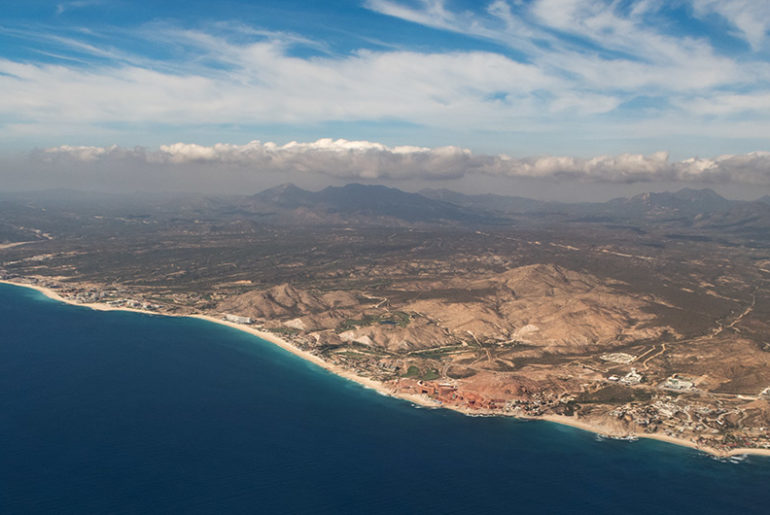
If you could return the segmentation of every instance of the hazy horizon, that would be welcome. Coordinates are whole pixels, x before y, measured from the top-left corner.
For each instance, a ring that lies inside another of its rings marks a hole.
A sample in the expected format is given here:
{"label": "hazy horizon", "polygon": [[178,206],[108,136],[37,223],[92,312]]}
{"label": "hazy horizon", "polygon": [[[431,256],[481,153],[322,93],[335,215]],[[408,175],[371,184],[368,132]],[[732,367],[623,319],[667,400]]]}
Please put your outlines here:
{"label": "hazy horizon", "polygon": [[603,202],[619,198],[627,198],[646,193],[674,193],[683,189],[710,190],[729,200],[742,201],[756,201],[766,197],[767,193],[759,194],[755,191],[707,184],[683,185],[679,184],[661,184],[649,183],[626,186],[620,190],[613,188],[607,188],[600,192],[589,188],[585,195],[573,186],[537,183],[530,188],[513,188],[503,191],[499,188],[466,188],[462,189],[445,185],[427,184],[420,187],[409,188],[382,182],[339,182],[319,184],[310,184],[292,181],[285,181],[258,187],[252,190],[229,190],[225,191],[209,190],[188,190],[165,188],[142,189],[73,187],[66,185],[54,187],[26,188],[0,188],[0,195],[9,197],[53,193],[73,193],[97,196],[101,195],[110,196],[114,195],[127,197],[152,195],[173,197],[240,196],[251,196],[272,188],[290,184],[310,192],[318,192],[327,187],[341,187],[347,185],[358,184],[370,186],[384,186],[410,193],[420,193],[426,190],[445,190],[468,195],[492,195],[527,198],[533,200],[572,203]]}

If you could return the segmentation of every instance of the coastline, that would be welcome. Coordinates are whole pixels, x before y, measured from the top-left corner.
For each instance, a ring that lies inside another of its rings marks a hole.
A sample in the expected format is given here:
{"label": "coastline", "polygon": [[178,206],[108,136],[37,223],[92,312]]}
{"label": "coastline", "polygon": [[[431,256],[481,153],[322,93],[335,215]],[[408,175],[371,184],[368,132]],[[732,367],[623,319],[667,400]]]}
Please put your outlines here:
{"label": "coastline", "polygon": [[180,314],[164,313],[122,306],[112,306],[101,303],[79,303],[63,297],[54,289],[38,285],[19,283],[0,279],[0,284],[5,284],[33,289],[53,300],[75,306],[84,307],[99,311],[125,311],[150,315],[183,318],[194,318],[225,326],[248,333],[279,347],[334,374],[376,391],[383,395],[409,401],[424,407],[435,408],[444,407],[438,402],[420,395],[397,394],[391,389],[387,388],[384,384],[366,377],[361,376],[328,362],[309,352],[301,349],[271,332],[260,330],[250,326],[231,322],[211,315],[203,314]]}
{"label": "coastline", "polygon": [[366,377],[360,376],[337,365],[330,363],[307,351],[301,349],[270,332],[216,318],[210,315],[202,315],[196,314],[187,316],[230,327],[254,335],[320,367],[330,372],[387,396],[403,399],[425,407],[442,407],[439,402],[431,402],[427,399],[417,395],[396,395],[394,391],[388,388],[384,384]]}
{"label": "coastline", "polygon": [[[399,393],[380,382],[358,375],[339,366],[328,362],[311,353],[300,348],[272,333],[244,325],[231,322],[206,314],[170,314],[134,308],[113,306],[101,303],[79,303],[63,297],[54,289],[37,285],[14,282],[0,279],[0,283],[36,290],[49,298],[66,304],[88,308],[99,311],[125,311],[158,316],[194,318],[236,329],[250,334],[277,346],[336,375],[359,384],[386,396],[408,401],[424,407],[448,409],[469,416],[487,415],[492,416],[513,416],[504,413],[476,411],[450,406],[446,406],[425,396]],[[516,417],[525,420],[540,420],[568,426],[600,435],[616,438],[625,438],[629,437],[650,439],[690,448],[721,458],[742,455],[754,455],[770,457],[770,449],[746,448],[737,448],[727,451],[701,446],[692,441],[661,434],[633,433],[620,434],[589,422],[562,415],[545,415],[536,417]]]}

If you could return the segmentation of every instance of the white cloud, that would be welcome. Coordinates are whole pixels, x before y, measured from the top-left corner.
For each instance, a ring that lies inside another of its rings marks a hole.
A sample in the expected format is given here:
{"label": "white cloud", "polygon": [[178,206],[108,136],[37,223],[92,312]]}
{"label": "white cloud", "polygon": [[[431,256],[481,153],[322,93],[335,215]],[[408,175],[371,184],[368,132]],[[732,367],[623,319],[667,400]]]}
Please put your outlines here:
{"label": "white cloud", "polygon": [[[433,0],[422,7],[407,5],[398,0],[370,0],[366,5],[371,9],[381,13],[429,26],[494,41],[526,54],[531,62],[553,76],[566,77],[560,93],[586,89],[608,95],[619,90],[631,95],[661,92],[668,94],[687,94],[727,86],[752,84],[770,77],[770,69],[766,62],[739,62],[716,53],[707,38],[666,34],[660,30],[665,25],[648,19],[664,6],[664,2],[649,0],[633,3],[631,9],[625,9],[623,3],[609,0],[536,0],[526,3],[496,0],[490,4],[486,14],[448,11],[443,0]],[[760,16],[768,7],[750,9],[763,21],[757,23],[770,24],[770,15]],[[431,16],[432,12],[440,12],[442,16]],[[767,2],[754,2],[768,6]]]}
{"label": "white cloud", "polygon": [[[455,11],[443,0],[369,0],[366,4],[371,10],[416,23],[497,43],[485,51],[360,50],[335,56],[324,44],[297,35],[258,30],[238,24],[213,23],[206,31],[186,30],[158,23],[138,29],[121,29],[120,36],[72,32],[59,34],[0,28],[8,36],[39,42],[78,59],[50,64],[0,58],[0,125],[19,139],[35,140],[35,135],[68,136],[70,141],[135,141],[148,133],[182,129],[180,139],[204,127],[209,139],[221,125],[241,127],[239,135],[252,133],[253,127],[322,127],[310,137],[328,133],[321,124],[343,122],[402,122],[433,141],[492,141],[484,147],[500,150],[525,148],[537,133],[550,148],[586,154],[608,149],[625,150],[618,141],[645,145],[645,138],[730,138],[747,131],[756,142],[770,122],[770,112],[765,108],[770,90],[770,63],[758,58],[734,59],[716,51],[706,37],[685,37],[663,32],[663,25],[651,22],[667,3],[660,0],[644,0],[630,3],[605,0],[534,0],[530,2],[494,0],[477,12]],[[754,3],[692,0],[699,15],[721,13],[758,45],[770,16],[761,16]],[[137,40],[165,47],[175,58],[161,60],[126,50]],[[313,48],[313,57],[297,57],[296,45]],[[746,12],[752,13],[760,29],[745,20]],[[350,124],[349,137],[382,137],[357,135]],[[757,126],[746,128],[747,114]],[[113,139],[107,131],[124,135]]]}
{"label": "white cloud", "polygon": [[102,5],[107,2],[104,0],[72,0],[74,1],[62,2],[56,5],[56,13],[60,15],[67,11],[89,7]]}
{"label": "white cloud", "polygon": [[607,183],[631,183],[661,181],[731,183],[770,185],[770,152],[757,152],[741,155],[725,155],[714,158],[693,158],[671,162],[667,153],[605,155],[588,158],[561,156],[545,156],[529,158],[515,158],[504,155],[474,155],[470,150],[457,147],[443,147],[387,146],[377,142],[321,139],[309,143],[292,142],[282,145],[270,142],[253,141],[243,145],[221,143],[211,146],[181,143],[162,145],[157,151],[144,148],[63,146],[37,151],[32,154],[33,161],[60,164],[84,163],[107,169],[117,163],[128,163],[135,167],[152,166],[183,168],[190,165],[247,169],[254,173],[319,174],[346,180],[443,180],[475,175]]}
{"label": "white cloud", "polygon": [[461,176],[474,165],[470,151],[456,147],[431,148],[411,146],[388,146],[374,142],[321,139],[310,143],[291,142],[284,145],[268,142],[253,141],[243,145],[221,143],[211,146],[182,143],[161,146],[158,150],[152,151],[143,147],[126,148],[114,145],[109,147],[77,146],[63,146],[32,152],[33,160],[51,163],[74,162],[98,164],[128,162],[137,165],[168,165],[172,166],[203,165],[250,168],[257,172],[318,173],[345,179],[408,179],[414,177],[447,179]]}
{"label": "white cloud", "polygon": [[[479,52],[428,54],[412,52],[362,52],[343,58],[323,58],[305,59],[287,56],[279,43],[263,42],[235,48],[229,55],[238,64],[215,72],[174,74],[133,65],[87,69],[57,65],[29,64],[0,59],[0,117],[46,123],[66,121],[74,124],[112,122],[162,122],[168,124],[205,123],[313,123],[331,120],[361,120],[396,119],[434,125],[463,120],[477,123],[536,114],[539,107],[531,92],[552,86],[554,81],[533,66],[516,62],[498,54]],[[502,91],[511,99],[504,107],[489,101],[490,96]]]}
{"label": "white cloud", "polygon": [[696,111],[703,114],[718,116],[723,116],[740,114],[765,116],[770,115],[770,92],[758,92],[760,93],[724,94],[715,94],[709,97],[696,97],[679,103],[679,106],[690,111]]}
{"label": "white cloud", "polygon": [[723,17],[736,28],[740,36],[748,42],[754,50],[759,50],[764,44],[770,25],[770,3],[764,0],[691,0],[696,14],[702,16],[715,13]]}

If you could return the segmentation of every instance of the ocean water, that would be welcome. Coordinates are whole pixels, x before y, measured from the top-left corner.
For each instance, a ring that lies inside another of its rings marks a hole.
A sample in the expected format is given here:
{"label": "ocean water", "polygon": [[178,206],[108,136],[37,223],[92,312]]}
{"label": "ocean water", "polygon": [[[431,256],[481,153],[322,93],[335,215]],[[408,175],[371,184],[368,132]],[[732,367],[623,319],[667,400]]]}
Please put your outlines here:
{"label": "ocean water", "polygon": [[600,441],[593,434],[551,423],[468,417],[444,410],[417,409],[405,401],[388,398],[337,377],[274,346],[242,332],[202,321],[118,312],[98,312],[53,301],[32,290],[0,284],[0,513],[363,513],[770,513],[770,458],[750,457],[737,463],[719,461],[693,450],[653,441]]}

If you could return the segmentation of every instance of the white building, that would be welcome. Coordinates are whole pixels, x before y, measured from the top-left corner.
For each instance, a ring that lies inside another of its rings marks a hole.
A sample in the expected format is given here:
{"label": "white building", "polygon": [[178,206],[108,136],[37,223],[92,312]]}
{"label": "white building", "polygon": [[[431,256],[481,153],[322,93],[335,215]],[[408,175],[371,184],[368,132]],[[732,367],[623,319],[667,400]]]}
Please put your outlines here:
{"label": "white building", "polygon": [[695,386],[693,382],[689,380],[673,375],[665,380],[661,385],[663,389],[675,390],[690,390]]}
{"label": "white building", "polygon": [[225,314],[224,316],[227,321],[240,324],[250,324],[252,323],[252,319],[248,317],[244,317],[230,314]]}
{"label": "white building", "polygon": [[620,382],[624,384],[631,385],[639,384],[644,378],[635,368],[632,368],[630,372],[620,379]]}

